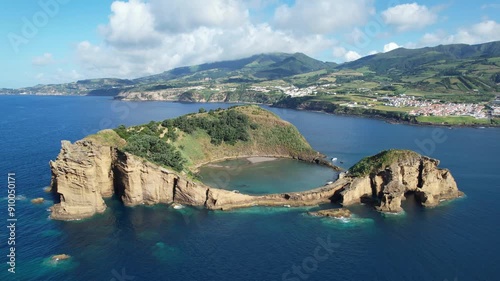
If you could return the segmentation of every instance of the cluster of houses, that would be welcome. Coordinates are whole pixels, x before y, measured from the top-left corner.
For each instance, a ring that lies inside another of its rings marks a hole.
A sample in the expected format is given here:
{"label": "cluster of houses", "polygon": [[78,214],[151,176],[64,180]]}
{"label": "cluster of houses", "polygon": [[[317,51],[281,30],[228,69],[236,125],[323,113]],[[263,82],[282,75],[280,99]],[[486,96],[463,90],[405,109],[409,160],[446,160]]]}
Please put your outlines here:
{"label": "cluster of houses", "polygon": [[438,100],[422,100],[418,99],[413,96],[408,96],[403,95],[396,97],[387,97],[381,98],[386,106],[401,107],[413,107],[417,108],[409,112],[410,115],[421,116],[471,116],[477,118],[487,118],[487,113],[484,105],[468,103],[463,104],[453,103],[442,103]]}
{"label": "cluster of houses", "polygon": [[492,113],[493,116],[500,116],[500,95],[497,95],[494,101],[491,103]]}
{"label": "cluster of houses", "polygon": [[259,92],[267,93],[274,90],[278,90],[289,96],[296,97],[303,96],[312,95],[316,94],[320,86],[310,86],[306,88],[299,88],[293,85],[289,86],[268,86],[270,87],[264,86],[253,86],[249,89],[251,90]]}
{"label": "cluster of houses", "polygon": [[417,109],[410,112],[410,115],[433,116],[471,116],[477,118],[487,118],[487,113],[484,105],[467,103],[465,104],[447,103],[445,104],[434,104],[427,106],[421,107]]}
{"label": "cluster of houses", "polygon": [[384,105],[388,106],[397,107],[426,107],[439,102],[438,100],[429,100],[431,101],[424,100],[420,100],[414,97],[415,96],[410,96],[400,95],[402,96],[394,97],[383,97],[378,100],[384,101]]}
{"label": "cluster of houses", "polygon": [[492,114],[492,115],[497,117],[500,116],[500,107],[493,107]]}

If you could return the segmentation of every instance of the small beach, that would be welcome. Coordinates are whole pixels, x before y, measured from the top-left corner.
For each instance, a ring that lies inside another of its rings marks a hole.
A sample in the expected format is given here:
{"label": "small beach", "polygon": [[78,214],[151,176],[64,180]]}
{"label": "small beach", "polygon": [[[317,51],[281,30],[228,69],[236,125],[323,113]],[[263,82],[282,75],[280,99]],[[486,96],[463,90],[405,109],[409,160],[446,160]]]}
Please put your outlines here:
{"label": "small beach", "polygon": [[256,156],[258,157],[249,157],[245,158],[251,163],[254,164],[264,162],[266,162],[274,161],[278,158],[272,157],[262,157]]}

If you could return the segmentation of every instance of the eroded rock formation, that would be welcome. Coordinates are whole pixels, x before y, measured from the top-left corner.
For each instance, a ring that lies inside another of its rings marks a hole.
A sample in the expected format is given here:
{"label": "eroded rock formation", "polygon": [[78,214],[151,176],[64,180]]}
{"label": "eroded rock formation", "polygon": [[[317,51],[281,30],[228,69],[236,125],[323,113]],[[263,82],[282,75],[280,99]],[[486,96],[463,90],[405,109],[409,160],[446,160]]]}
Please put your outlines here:
{"label": "eroded rock formation", "polygon": [[247,195],[210,187],[181,174],[162,167],[108,145],[87,139],[72,143],[63,140],[61,152],[56,160],[50,163],[52,171],[52,191],[59,195],[60,201],[51,208],[53,219],[69,220],[85,218],[105,211],[106,205],[103,199],[116,193],[127,206],[177,203],[187,205],[223,210],[261,205],[272,206],[304,206],[321,204],[335,201],[347,205],[363,202],[371,202],[380,210],[386,212],[401,212],[401,202],[409,192],[415,193],[417,199],[425,206],[435,206],[441,201],[458,197],[462,195],[449,171],[437,168],[437,160],[411,153],[400,159],[396,158],[387,165],[383,165],[362,176],[344,174],[335,182],[309,191],[258,196]]}
{"label": "eroded rock formation", "polygon": [[440,201],[447,200],[459,197],[464,194],[458,189],[455,181],[449,170],[438,168],[439,162],[438,160],[423,156],[413,152],[405,151],[386,151],[377,156],[382,157],[388,154],[399,154],[391,163],[377,167],[365,176],[354,178],[350,186],[341,192],[343,205],[348,205],[366,200],[374,202],[379,210],[385,212],[397,212],[402,211],[401,202],[408,193],[414,193],[417,199],[423,206],[432,207],[438,205]]}
{"label": "eroded rock formation", "polygon": [[62,141],[62,146],[61,151],[56,160],[50,162],[52,173],[52,190],[59,194],[61,203],[53,205],[51,217],[55,219],[78,219],[88,217],[98,213],[102,213],[106,208],[103,198],[111,196],[114,188],[112,166],[113,168],[114,150],[110,146],[106,146],[83,140],[73,144],[68,141]]}
{"label": "eroded rock formation", "polygon": [[344,208],[340,208],[336,209],[332,209],[322,210],[314,212],[309,212],[308,214],[312,216],[321,217],[340,218],[350,218],[352,214],[351,213],[348,209]]}

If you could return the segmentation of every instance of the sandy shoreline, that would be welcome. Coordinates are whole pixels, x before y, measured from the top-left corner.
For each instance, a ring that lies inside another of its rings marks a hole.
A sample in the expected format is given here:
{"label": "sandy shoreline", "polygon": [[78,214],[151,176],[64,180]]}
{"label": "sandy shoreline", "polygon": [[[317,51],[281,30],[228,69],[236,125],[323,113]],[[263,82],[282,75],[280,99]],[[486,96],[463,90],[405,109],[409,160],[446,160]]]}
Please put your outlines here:
{"label": "sandy shoreline", "polygon": [[[268,162],[273,161],[279,159],[275,157],[256,156],[252,157],[248,157],[240,158],[241,159],[246,159],[251,164],[255,164],[264,162]],[[216,163],[211,163],[206,165],[207,167],[220,168],[232,168],[229,166],[227,166]]]}
{"label": "sandy shoreline", "polygon": [[254,157],[247,157],[246,159],[253,164],[257,163],[273,161],[277,159],[278,158],[272,157],[263,157],[258,156]]}

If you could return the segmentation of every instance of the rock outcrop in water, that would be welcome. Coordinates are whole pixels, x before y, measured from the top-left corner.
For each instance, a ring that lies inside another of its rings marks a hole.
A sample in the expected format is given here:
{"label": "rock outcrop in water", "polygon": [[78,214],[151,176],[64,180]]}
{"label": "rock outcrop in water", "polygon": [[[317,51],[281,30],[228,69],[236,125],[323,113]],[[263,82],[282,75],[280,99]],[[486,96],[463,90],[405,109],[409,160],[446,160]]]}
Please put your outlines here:
{"label": "rock outcrop in water", "polygon": [[68,141],[62,141],[62,146],[61,151],[56,160],[50,162],[52,173],[52,191],[56,191],[60,198],[60,203],[56,204],[51,208],[52,212],[51,217],[55,219],[78,219],[88,217],[98,213],[102,213],[107,208],[102,197],[110,197],[114,191],[113,159],[115,158],[115,152],[111,147],[89,141],[83,140],[73,144]]}
{"label": "rock outcrop in water", "polygon": [[52,187],[60,196],[61,202],[53,206],[51,217],[55,219],[68,220],[85,218],[104,211],[107,208],[103,199],[116,193],[126,206],[180,203],[179,204],[222,210],[260,205],[271,206],[305,206],[322,204],[332,202],[340,202],[345,206],[362,202],[371,202],[382,212],[401,212],[401,202],[409,192],[413,192],[418,200],[425,206],[434,206],[443,200],[456,198],[462,195],[449,171],[437,168],[439,161],[411,152],[403,152],[407,156],[393,159],[394,161],[376,168],[365,175],[345,175],[333,183],[309,191],[257,196],[247,195],[210,187],[181,174],[149,162],[113,147],[100,144],[90,140],[82,140],[72,144],[63,140],[61,151],[57,159],[51,163],[53,178]]}
{"label": "rock outcrop in water", "polygon": [[430,207],[436,206],[441,201],[457,198],[464,194],[458,189],[455,181],[449,170],[438,168],[439,162],[438,160],[423,156],[411,151],[401,150],[389,150],[364,159],[350,169],[353,174],[350,176],[353,180],[350,186],[341,192],[342,201],[344,205],[362,202],[363,200],[374,202],[379,210],[385,212],[398,212],[402,211],[401,202],[407,194],[414,193],[416,198],[423,206]]}
{"label": "rock outcrop in water", "polygon": [[[401,212],[401,202],[408,193],[414,193],[417,200],[425,206],[435,206],[441,201],[458,197],[462,195],[449,171],[437,168],[439,161],[409,151],[397,150],[386,151],[374,156],[363,159],[335,182],[309,191],[255,196],[242,194],[211,187],[193,179],[184,171],[180,173],[124,151],[127,141],[111,130],[105,130],[72,144],[63,140],[61,151],[56,160],[50,162],[52,173],[51,191],[60,199],[51,209],[53,219],[69,220],[86,218],[105,211],[107,207],[103,199],[116,195],[126,206],[164,204],[174,203],[223,210],[261,205],[272,206],[305,206],[336,202],[348,205],[363,202],[369,202],[384,212]],[[246,114],[257,124],[257,129],[250,130],[249,141],[237,143],[234,147],[227,145],[222,147],[211,144],[206,137],[194,138],[184,143],[190,147],[193,157],[189,158],[191,165],[188,171],[193,172],[200,163],[234,157],[265,156],[285,157],[332,165],[320,157],[293,126],[264,110],[252,107],[242,107],[235,109]],[[269,140],[281,132],[281,138]]]}
{"label": "rock outcrop in water", "polygon": [[[287,205],[301,206],[328,202],[328,197],[332,197],[335,189],[329,186],[301,193],[258,196],[247,195],[210,187],[181,174],[157,165],[129,153],[121,151],[115,147],[101,144],[94,140],[85,139],[72,144],[67,141],[63,141],[61,151],[56,160],[50,162],[52,173],[52,188],[59,196],[60,202],[51,207],[51,219],[69,220],[86,218],[98,213],[104,212],[106,208],[103,198],[110,197],[115,194],[120,198],[126,206],[164,204],[176,203],[222,210],[260,205],[279,206]],[[343,181],[339,181],[334,184],[339,185]]]}
{"label": "rock outcrop in water", "polygon": [[341,219],[344,218],[350,218],[352,214],[351,213],[348,209],[344,208],[340,208],[338,209],[332,209],[322,210],[314,212],[309,212],[309,215],[319,217],[325,217]]}

